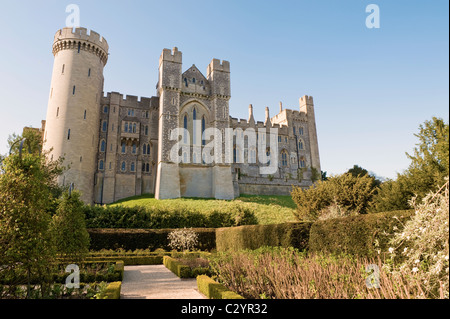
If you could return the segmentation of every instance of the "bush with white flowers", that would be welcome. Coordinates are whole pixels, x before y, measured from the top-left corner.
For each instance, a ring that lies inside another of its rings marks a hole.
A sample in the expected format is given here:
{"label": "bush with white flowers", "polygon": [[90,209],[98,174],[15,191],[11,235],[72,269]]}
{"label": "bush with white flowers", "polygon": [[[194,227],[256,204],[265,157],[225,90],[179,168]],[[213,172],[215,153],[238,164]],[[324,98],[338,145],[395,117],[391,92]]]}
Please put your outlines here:
{"label": "bush with white flowers", "polygon": [[436,192],[428,194],[420,203],[416,203],[416,197],[410,201],[410,205],[415,209],[415,214],[404,226],[402,232],[396,233],[391,242],[391,246],[389,250],[393,263],[390,270],[394,273],[408,274],[411,280],[417,281],[423,289],[423,295],[420,297],[431,298],[449,298],[449,183],[447,177],[447,182]]}
{"label": "bush with white flowers", "polygon": [[194,249],[198,242],[198,234],[191,228],[187,229],[186,227],[182,229],[177,229],[173,231],[168,234],[169,246],[173,249],[184,251],[188,251]]}

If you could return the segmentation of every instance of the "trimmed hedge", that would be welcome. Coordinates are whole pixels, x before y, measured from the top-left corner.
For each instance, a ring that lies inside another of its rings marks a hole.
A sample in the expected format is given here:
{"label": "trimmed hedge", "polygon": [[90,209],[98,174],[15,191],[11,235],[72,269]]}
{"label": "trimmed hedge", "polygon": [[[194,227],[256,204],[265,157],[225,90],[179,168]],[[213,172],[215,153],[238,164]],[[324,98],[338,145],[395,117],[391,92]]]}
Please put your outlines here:
{"label": "trimmed hedge", "polygon": [[[168,245],[169,242],[167,238],[168,234],[174,229],[87,229],[90,236],[90,250],[113,249],[117,249],[122,248],[126,250],[146,249],[153,250],[160,248],[167,250],[171,249]],[[195,228],[193,229],[198,235],[198,244],[196,248],[205,251],[209,251],[216,248],[216,233],[214,228]]]}
{"label": "trimmed hedge", "polygon": [[139,229],[143,228],[148,229],[183,228],[200,227],[213,228],[257,224],[257,219],[254,214],[250,209],[236,205],[231,207],[227,207],[225,211],[215,211],[204,213],[195,209],[189,209],[182,207],[176,207],[169,209],[136,206],[130,207],[118,205],[119,206],[91,206],[87,205],[83,207],[87,228],[130,228]]}
{"label": "trimmed hedge", "polygon": [[189,266],[181,264],[180,262],[173,258],[168,256],[164,256],[163,258],[163,262],[164,266],[174,273],[176,275],[181,278],[190,278],[191,276],[191,270]]}
{"label": "trimmed hedge", "polygon": [[199,291],[210,299],[244,299],[243,297],[236,293],[226,288],[226,287],[210,278],[210,277],[205,275],[197,276],[197,284]]}
{"label": "trimmed hedge", "polygon": [[389,249],[388,244],[392,234],[401,229],[406,220],[410,219],[414,214],[413,210],[396,211],[346,217],[315,222],[312,226],[310,231],[309,248],[310,252],[345,253],[359,256],[372,257],[378,256],[377,249],[384,253]]}
{"label": "trimmed hedge", "polygon": [[309,234],[312,223],[302,222],[300,223],[291,223],[264,225],[254,225],[225,228],[220,228],[216,230],[216,245],[217,251],[224,251],[228,250],[235,251],[246,249],[256,249],[263,246],[271,246],[294,247],[303,250],[308,249]]}
{"label": "trimmed hedge", "polygon": [[120,281],[116,281],[118,282],[113,282],[108,284],[107,289],[106,287],[105,295],[104,299],[120,299],[121,286],[122,282]]}
{"label": "trimmed hedge", "polygon": [[[108,282],[121,281],[123,280],[124,268],[124,262],[116,259],[114,260],[108,260],[101,259],[94,261],[83,261],[82,265],[96,264],[101,263],[114,263],[114,271],[106,273],[105,272],[92,274],[93,273],[88,273],[81,267],[79,277],[81,283],[99,282],[104,281]],[[25,284],[28,282],[28,278],[24,275],[20,275],[13,278],[0,278],[0,284]],[[63,271],[52,275],[52,282],[65,284],[66,280],[69,275],[70,274]],[[40,283],[40,279],[34,276],[30,278],[30,284],[36,284]],[[64,269],[66,264],[60,264],[64,265]]]}
{"label": "trimmed hedge", "polygon": [[163,259],[163,264],[176,275],[181,278],[195,278],[199,275],[203,275],[204,274],[209,273],[209,268],[199,267],[191,269],[192,268],[186,265],[185,265],[181,262],[176,259],[169,256],[164,256]]}

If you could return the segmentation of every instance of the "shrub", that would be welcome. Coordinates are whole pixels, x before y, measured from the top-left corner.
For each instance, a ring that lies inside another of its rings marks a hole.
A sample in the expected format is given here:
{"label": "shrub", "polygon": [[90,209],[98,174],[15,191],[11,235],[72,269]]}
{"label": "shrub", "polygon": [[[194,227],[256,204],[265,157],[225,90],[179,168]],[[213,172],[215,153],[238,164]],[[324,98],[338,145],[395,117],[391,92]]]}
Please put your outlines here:
{"label": "shrub", "polygon": [[231,291],[219,283],[215,281],[209,277],[205,275],[197,276],[197,284],[199,291],[210,299],[244,299],[243,297],[232,291]]}
{"label": "shrub", "polygon": [[216,246],[218,251],[232,250],[237,251],[243,249],[255,249],[262,246],[270,246],[295,247],[299,249],[307,249],[308,247],[309,231],[312,223],[285,223],[283,224],[259,225],[253,225],[225,228],[220,228],[216,230]]}
{"label": "shrub", "polygon": [[303,221],[316,221],[322,214],[327,213],[327,208],[333,204],[339,206],[343,211],[361,214],[366,213],[369,203],[373,196],[375,191],[373,187],[373,178],[367,175],[359,176],[354,176],[350,173],[340,175],[331,177],[325,181],[319,181],[308,189],[303,190],[301,187],[295,187],[291,193],[293,199],[297,205],[297,209],[295,214],[298,220]]}
{"label": "shrub", "polygon": [[193,250],[198,242],[198,235],[192,228],[190,229],[182,228],[184,229],[178,229],[174,230],[168,234],[169,246],[174,249],[185,251]]}
{"label": "shrub", "polygon": [[219,211],[215,210],[210,213],[203,213],[194,209],[190,209],[183,207],[177,207],[172,209],[134,206],[130,207],[118,205],[119,206],[87,206],[84,208],[86,217],[86,224],[88,228],[146,228],[153,229],[203,227],[213,228],[234,226],[250,224],[256,224],[257,220],[253,212],[247,208],[240,207],[239,205],[234,205],[227,207],[227,211]]}
{"label": "shrub", "polygon": [[164,256],[163,258],[163,262],[164,266],[165,266],[176,275],[181,278],[190,278],[192,274],[191,272],[191,268],[188,266],[183,264],[177,260],[173,258],[168,256]]}
{"label": "shrub", "polygon": [[320,221],[315,222],[311,227],[309,241],[309,248],[311,252],[346,253],[361,256],[374,257],[387,250],[390,239],[388,235],[403,227],[403,223],[415,213],[411,210],[407,211],[398,211],[363,215]]}
{"label": "shrub", "polygon": [[396,233],[390,241],[391,246],[389,250],[391,254],[391,261],[389,269],[395,274],[406,272],[412,279],[420,282],[424,288],[423,292],[425,296],[431,296],[435,298],[449,298],[449,214],[449,181],[437,192],[428,194],[420,203],[416,203],[416,198],[413,198],[410,203],[415,210],[415,214],[406,222],[402,231]]}
{"label": "shrub", "polygon": [[[218,281],[226,287],[248,299],[353,299],[357,298],[378,299],[382,298],[396,299],[417,298],[422,286],[416,282],[409,282],[405,276],[394,277],[390,273],[383,271],[381,260],[341,255],[337,256],[322,254],[306,254],[294,249],[264,247],[255,251],[244,251],[229,253],[221,253],[211,260],[210,264],[214,271]],[[369,265],[380,270],[375,280],[380,288],[372,288],[367,284],[371,282],[372,277],[366,270]],[[205,288],[199,286],[199,290]]]}
{"label": "shrub", "polygon": [[55,215],[53,215],[50,228],[51,230],[56,249],[56,252],[62,255],[67,259],[77,262],[81,261],[86,253],[88,252],[89,244],[89,235],[86,229],[83,208],[84,204],[80,199],[80,192],[75,191],[69,196],[68,192],[64,192],[62,198],[59,202]]}
{"label": "shrub", "polygon": [[96,299],[120,299],[121,286],[122,282],[120,281],[116,281],[118,282],[112,282],[108,284],[98,293],[95,296]]}

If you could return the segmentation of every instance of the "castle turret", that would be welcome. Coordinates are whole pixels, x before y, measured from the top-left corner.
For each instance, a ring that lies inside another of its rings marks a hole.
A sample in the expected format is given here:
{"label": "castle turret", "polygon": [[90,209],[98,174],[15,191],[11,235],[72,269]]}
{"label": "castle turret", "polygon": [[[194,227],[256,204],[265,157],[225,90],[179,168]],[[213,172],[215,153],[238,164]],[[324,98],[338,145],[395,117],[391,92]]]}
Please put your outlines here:
{"label": "castle turret", "polygon": [[93,203],[94,172],[96,171],[100,112],[100,101],[103,90],[103,69],[107,62],[108,56],[108,46],[107,41],[94,31],[89,32],[84,28],[64,28],[55,33],[53,47],[54,62],[44,137],[44,150],[51,150],[51,156],[55,159],[61,156],[65,158],[64,165],[69,167],[58,180],[60,185],[67,185],[74,183],[75,188],[80,191],[82,200],[87,203]]}
{"label": "castle turret", "polygon": [[270,120],[270,116],[269,107],[266,107],[265,110],[265,120],[264,125],[267,125],[268,123],[270,124],[271,122]]}
{"label": "castle turret", "polygon": [[319,154],[318,141],[316,127],[314,108],[313,97],[305,95],[299,99],[300,105],[300,112],[304,112],[306,115],[308,123],[308,131],[310,144],[311,166],[318,170],[319,174],[321,171]]}
{"label": "castle turret", "polygon": [[251,124],[251,123],[254,124],[255,122],[253,114],[253,107],[251,103],[249,106],[249,114],[248,123]]}
{"label": "castle turret", "polygon": [[159,64],[159,80],[157,89],[160,103],[159,110],[159,126],[158,141],[165,141],[158,144],[158,161],[155,194],[155,199],[161,199],[176,198],[180,197],[179,165],[171,160],[170,153],[177,141],[170,139],[171,131],[179,127],[180,94],[182,82],[182,52],[175,47],[172,50],[164,49],[160,57]]}

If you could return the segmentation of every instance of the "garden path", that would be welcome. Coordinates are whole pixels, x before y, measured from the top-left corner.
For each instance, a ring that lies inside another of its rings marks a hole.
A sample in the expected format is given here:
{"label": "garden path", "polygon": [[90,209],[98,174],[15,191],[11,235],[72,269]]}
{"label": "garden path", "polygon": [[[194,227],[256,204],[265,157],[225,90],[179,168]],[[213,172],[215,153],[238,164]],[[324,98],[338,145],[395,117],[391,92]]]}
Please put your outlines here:
{"label": "garden path", "polygon": [[163,265],[143,265],[139,266],[125,266],[120,299],[206,299],[206,297],[198,291],[197,286],[196,279],[181,279],[174,274]]}

